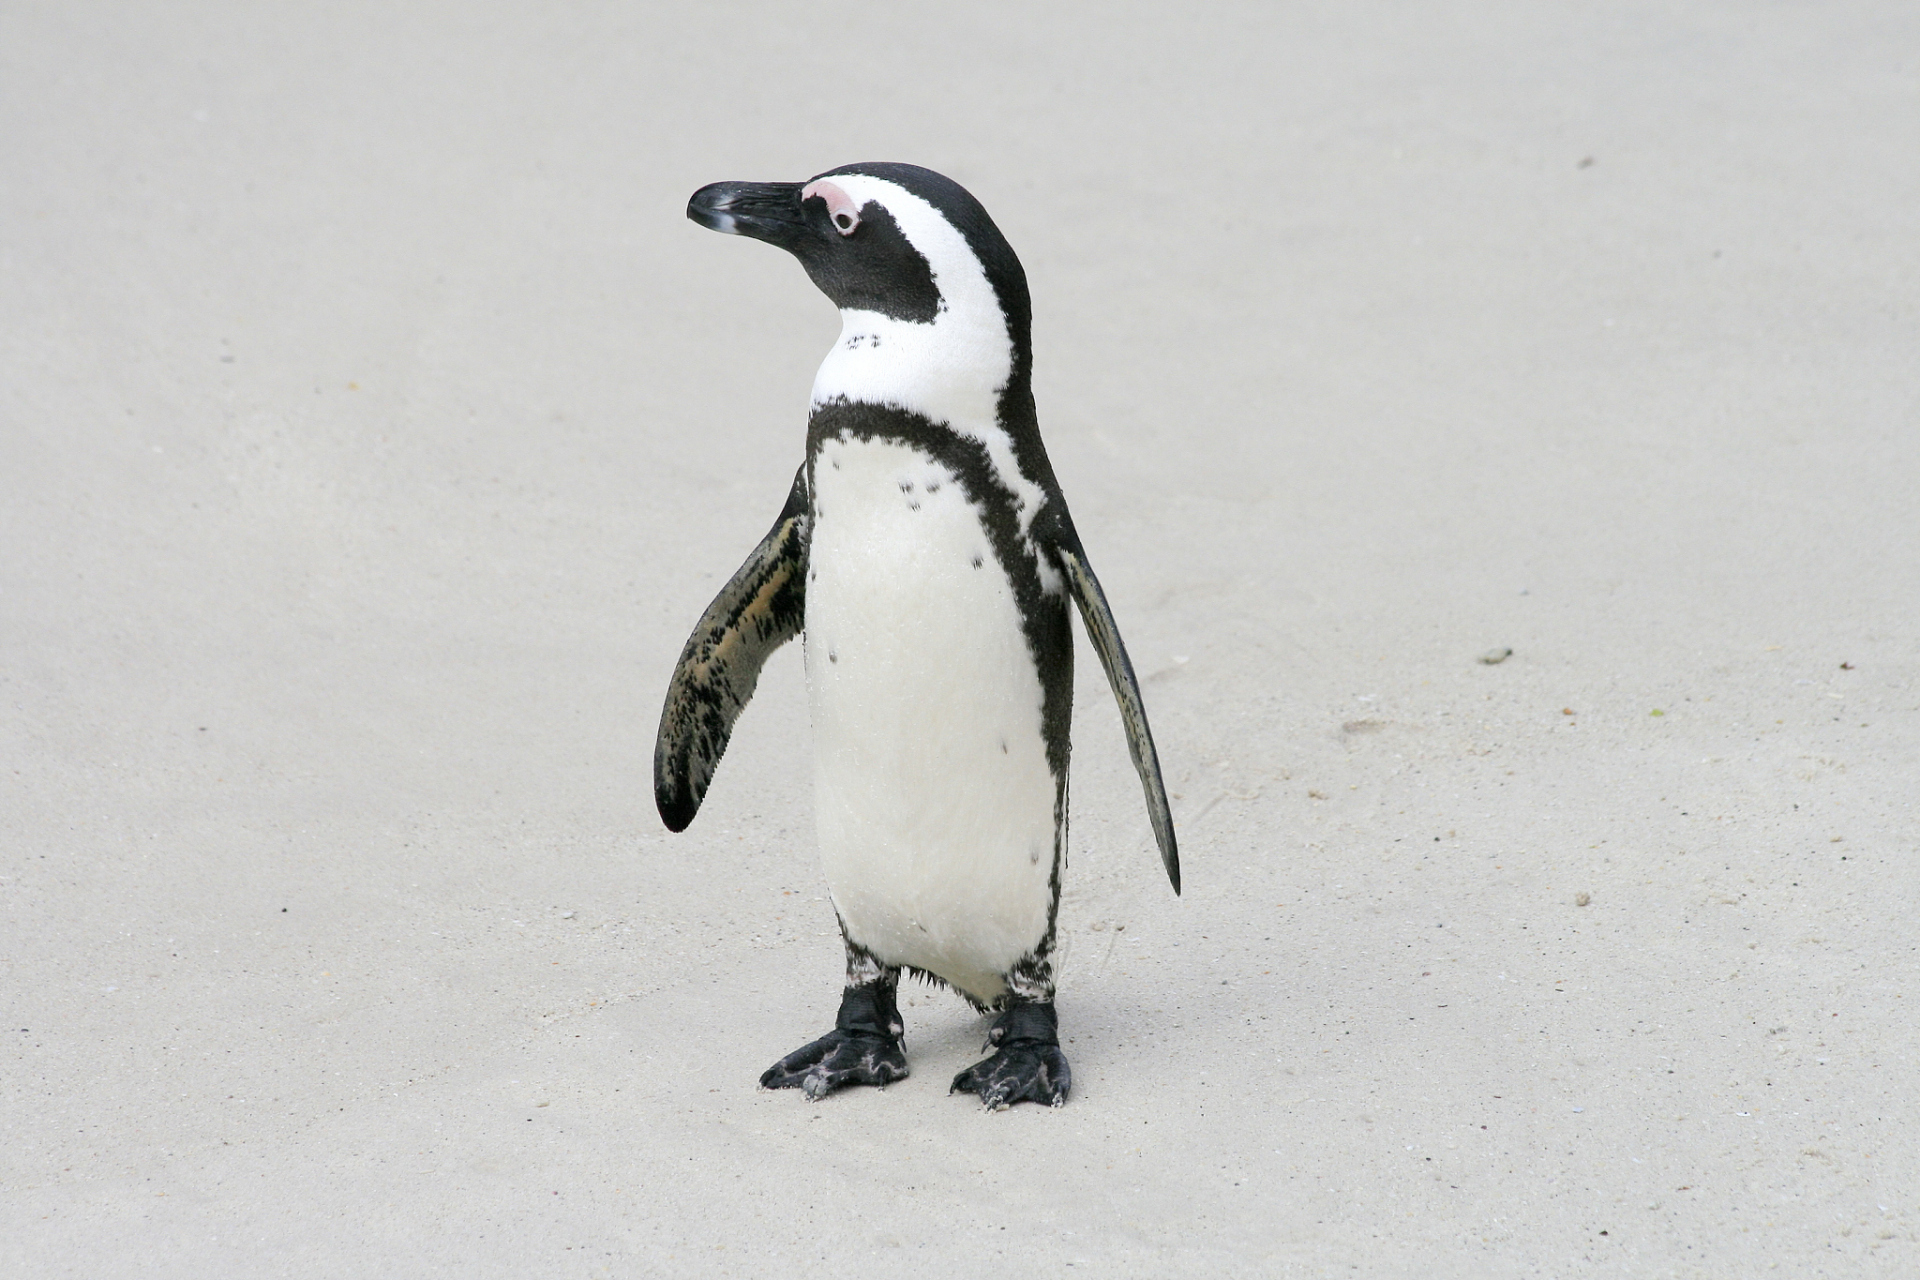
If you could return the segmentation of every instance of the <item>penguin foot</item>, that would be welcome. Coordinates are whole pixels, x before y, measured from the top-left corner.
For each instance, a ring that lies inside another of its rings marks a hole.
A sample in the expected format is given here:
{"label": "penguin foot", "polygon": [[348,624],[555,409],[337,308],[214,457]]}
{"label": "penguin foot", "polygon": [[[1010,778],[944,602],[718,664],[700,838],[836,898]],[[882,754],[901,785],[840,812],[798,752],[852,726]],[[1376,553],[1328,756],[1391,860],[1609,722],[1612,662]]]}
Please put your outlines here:
{"label": "penguin foot", "polygon": [[784,1057],[759,1078],[762,1089],[800,1088],[808,1099],[814,1102],[843,1087],[856,1084],[883,1087],[910,1073],[903,1049],[903,1025],[899,1017],[892,982],[882,981],[845,989],[835,1030]]}
{"label": "penguin foot", "polygon": [[882,1087],[910,1074],[899,1040],[846,1032],[837,1029],[786,1056],[761,1076],[760,1086],[767,1089],[800,1088],[809,1100],[816,1101],[845,1086],[859,1084]]}
{"label": "penguin foot", "polygon": [[956,1075],[949,1092],[976,1092],[988,1110],[1001,1110],[1021,1101],[1031,1101],[1054,1107],[1064,1105],[1071,1087],[1071,1072],[1057,1039],[1057,1016],[1052,1004],[1025,1003],[1008,1008],[989,1031],[987,1047],[997,1047],[998,1052]]}

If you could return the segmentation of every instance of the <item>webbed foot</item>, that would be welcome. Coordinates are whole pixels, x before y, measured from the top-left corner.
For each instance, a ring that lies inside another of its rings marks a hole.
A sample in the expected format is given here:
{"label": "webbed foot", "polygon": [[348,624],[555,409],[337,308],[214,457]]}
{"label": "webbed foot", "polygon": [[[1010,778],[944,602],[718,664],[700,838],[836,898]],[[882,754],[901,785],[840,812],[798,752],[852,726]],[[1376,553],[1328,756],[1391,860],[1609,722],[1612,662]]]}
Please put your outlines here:
{"label": "webbed foot", "polygon": [[1017,1003],[1000,1016],[988,1033],[988,1046],[999,1049],[994,1055],[957,1074],[949,1091],[977,1093],[988,1110],[1005,1109],[1020,1101],[1032,1101],[1054,1107],[1064,1105],[1071,1087],[1071,1073],[1057,1038],[1057,1014],[1050,1003]]}
{"label": "webbed foot", "polygon": [[893,983],[877,982],[845,989],[835,1030],[786,1056],[763,1074],[759,1084],[766,1089],[800,1088],[809,1100],[817,1101],[837,1089],[855,1084],[883,1087],[910,1074],[903,1048],[903,1026],[897,1008]]}

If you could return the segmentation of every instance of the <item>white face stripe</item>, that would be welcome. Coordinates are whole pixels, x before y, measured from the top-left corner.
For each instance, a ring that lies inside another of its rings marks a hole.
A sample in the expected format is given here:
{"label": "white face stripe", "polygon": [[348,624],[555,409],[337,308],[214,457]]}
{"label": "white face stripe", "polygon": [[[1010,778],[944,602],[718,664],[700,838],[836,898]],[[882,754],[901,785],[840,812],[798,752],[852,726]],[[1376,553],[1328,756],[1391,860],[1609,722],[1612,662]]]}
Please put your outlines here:
{"label": "white face stripe", "polygon": [[884,206],[908,241],[926,258],[943,302],[932,323],[903,321],[870,311],[843,309],[843,334],[817,372],[812,397],[814,407],[837,399],[887,405],[913,412],[984,444],[998,478],[1015,497],[1023,537],[1044,500],[1043,489],[1018,471],[1010,438],[997,420],[998,399],[1013,373],[1013,346],[999,299],[965,236],[928,202],[894,183],[870,175],[844,174],[831,178],[860,208],[870,201]]}

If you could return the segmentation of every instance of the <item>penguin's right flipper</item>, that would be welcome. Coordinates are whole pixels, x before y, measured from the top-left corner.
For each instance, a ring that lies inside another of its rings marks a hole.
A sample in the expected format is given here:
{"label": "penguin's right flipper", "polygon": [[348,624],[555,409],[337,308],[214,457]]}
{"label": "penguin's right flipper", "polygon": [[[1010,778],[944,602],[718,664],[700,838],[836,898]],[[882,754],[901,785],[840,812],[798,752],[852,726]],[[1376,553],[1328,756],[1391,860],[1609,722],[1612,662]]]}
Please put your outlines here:
{"label": "penguin's right flipper", "polygon": [[656,803],[665,825],[673,832],[683,831],[695,817],[727,745],[734,722],[754,692],[761,669],[771,653],[803,630],[804,592],[810,526],[804,465],[774,526],[705,611],[683,648],[665,699],[656,742],[654,780]]}
{"label": "penguin's right flipper", "polygon": [[1066,573],[1069,589],[1078,606],[1086,632],[1100,658],[1118,705],[1131,756],[1144,789],[1151,824],[1167,875],[1176,894],[1180,893],[1181,879],[1175,832],[1170,808],[1139,685],[1104,593],[1075,540],[1069,546],[1065,539],[1055,548]]}

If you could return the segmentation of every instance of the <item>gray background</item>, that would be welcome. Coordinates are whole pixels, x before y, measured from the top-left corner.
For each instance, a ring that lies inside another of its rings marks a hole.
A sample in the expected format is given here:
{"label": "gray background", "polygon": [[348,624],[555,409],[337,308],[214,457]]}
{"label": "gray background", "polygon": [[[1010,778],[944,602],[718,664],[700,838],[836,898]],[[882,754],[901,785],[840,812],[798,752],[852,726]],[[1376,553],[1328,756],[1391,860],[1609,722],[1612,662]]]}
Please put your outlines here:
{"label": "gray background", "polygon": [[[41,3],[0,8],[0,1271],[19,1276],[1043,1275],[1888,1276],[1920,1273],[1915,1014],[1920,420],[1920,13],[1910,3],[1401,6],[131,6]],[[988,1114],[944,1092],[984,1029],[951,995],[911,989],[908,1082],[813,1104],[754,1089],[757,1073],[832,1018],[840,956],[812,845],[805,704],[797,650],[776,657],[695,828],[665,834],[647,786],[657,703],[686,630],[776,513],[799,455],[810,376],[838,321],[786,256],[687,224],[686,196],[716,178],[796,179],[861,158],[918,161],[969,184],[1024,256],[1036,303],[1037,391],[1051,453],[1143,676],[1182,831],[1187,896],[1167,892],[1098,664],[1083,660],[1061,1007],[1077,1090],[1065,1110]]]}

